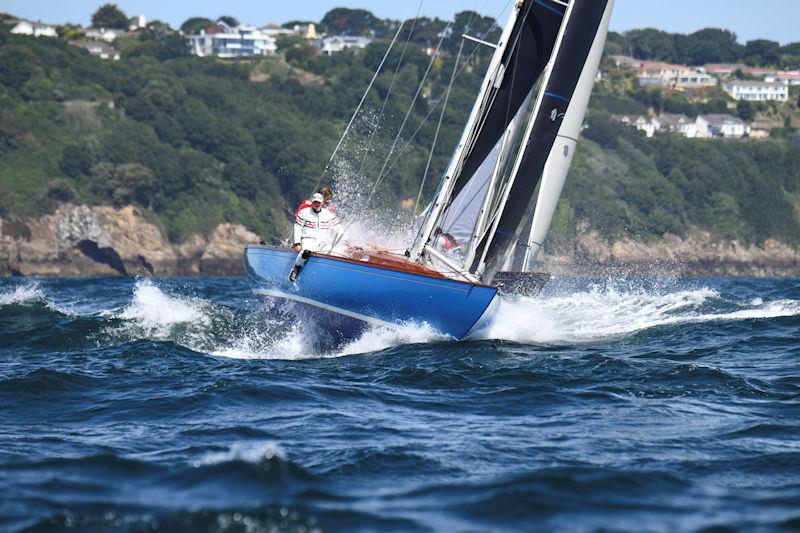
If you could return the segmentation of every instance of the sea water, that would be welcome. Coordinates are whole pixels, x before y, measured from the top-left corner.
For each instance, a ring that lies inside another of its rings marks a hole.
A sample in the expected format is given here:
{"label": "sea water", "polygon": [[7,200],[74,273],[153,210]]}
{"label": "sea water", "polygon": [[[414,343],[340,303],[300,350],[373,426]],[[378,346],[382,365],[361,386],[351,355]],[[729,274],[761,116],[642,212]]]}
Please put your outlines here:
{"label": "sea water", "polygon": [[538,298],[505,298],[494,323],[469,342],[453,342],[423,324],[409,324],[397,331],[371,330],[347,345],[331,347],[315,342],[315,326],[252,294],[242,279],[0,279],[0,530],[327,531],[473,531],[562,530],[685,531],[716,527],[749,530],[800,528],[800,279],[611,279],[554,279]]}

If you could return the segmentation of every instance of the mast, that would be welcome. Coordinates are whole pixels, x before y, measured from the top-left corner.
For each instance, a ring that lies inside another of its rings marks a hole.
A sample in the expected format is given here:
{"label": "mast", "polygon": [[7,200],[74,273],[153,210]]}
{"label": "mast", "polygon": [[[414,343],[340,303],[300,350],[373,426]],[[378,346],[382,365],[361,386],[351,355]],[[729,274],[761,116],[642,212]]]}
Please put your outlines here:
{"label": "mast", "polygon": [[539,253],[552,222],[575,151],[576,146],[604,46],[614,1],[609,0],[582,72],[560,128],[543,170],[540,188],[525,251],[522,271],[528,271]]}
{"label": "mast", "polygon": [[522,2],[516,2],[514,7],[504,28],[482,83],[482,88],[474,105],[459,142],[446,171],[439,189],[439,193],[434,201],[421,229],[417,235],[411,249],[411,258],[415,261],[419,261],[432,237],[443,210],[452,194],[455,183],[453,177],[457,175],[467,153],[467,149],[475,135],[478,117],[486,102],[487,97],[493,86],[502,82],[505,68],[501,61],[523,4]]}

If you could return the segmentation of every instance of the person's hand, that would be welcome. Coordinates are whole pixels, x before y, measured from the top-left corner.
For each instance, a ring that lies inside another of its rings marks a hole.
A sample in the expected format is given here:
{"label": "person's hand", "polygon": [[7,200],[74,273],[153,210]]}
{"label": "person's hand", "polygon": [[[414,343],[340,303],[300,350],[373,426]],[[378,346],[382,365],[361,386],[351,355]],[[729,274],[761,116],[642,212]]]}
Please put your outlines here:
{"label": "person's hand", "polygon": [[293,250],[298,253],[301,252],[302,248],[300,244],[298,243],[293,246]]}

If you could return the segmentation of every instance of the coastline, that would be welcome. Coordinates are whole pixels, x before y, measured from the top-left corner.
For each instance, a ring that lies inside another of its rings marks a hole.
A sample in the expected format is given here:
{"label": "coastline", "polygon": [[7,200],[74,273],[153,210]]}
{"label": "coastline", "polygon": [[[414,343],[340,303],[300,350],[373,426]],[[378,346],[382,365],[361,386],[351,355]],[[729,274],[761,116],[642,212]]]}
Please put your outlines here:
{"label": "coastline", "polygon": [[[132,206],[120,208],[64,204],[52,214],[25,220],[0,220],[0,276],[243,276],[242,251],[245,245],[259,242],[260,237],[238,224],[221,224],[207,237],[196,235],[184,243],[174,244],[167,240],[159,228]],[[611,243],[594,231],[582,226],[568,253],[543,256],[538,268],[559,275],[605,275],[612,274],[694,276],[791,277],[800,275],[800,252],[778,241],[768,240],[760,246],[744,246],[738,242],[718,238],[699,228],[694,228],[684,237],[668,235],[649,243],[626,238]]]}

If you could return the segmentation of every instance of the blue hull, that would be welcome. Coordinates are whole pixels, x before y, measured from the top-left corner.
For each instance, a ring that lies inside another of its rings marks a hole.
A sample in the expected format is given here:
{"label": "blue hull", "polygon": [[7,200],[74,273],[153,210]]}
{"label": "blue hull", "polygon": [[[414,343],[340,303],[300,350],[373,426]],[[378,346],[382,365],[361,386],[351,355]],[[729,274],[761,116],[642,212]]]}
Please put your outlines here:
{"label": "blue hull", "polygon": [[344,339],[355,337],[369,325],[392,327],[426,323],[437,331],[457,339],[463,338],[489,321],[499,298],[495,287],[465,282],[393,268],[364,261],[354,261],[321,254],[313,254],[308,260],[294,285],[287,280],[297,254],[289,249],[262,245],[252,245],[245,248],[245,262],[247,277],[258,293],[288,301],[319,321],[338,337]]}

